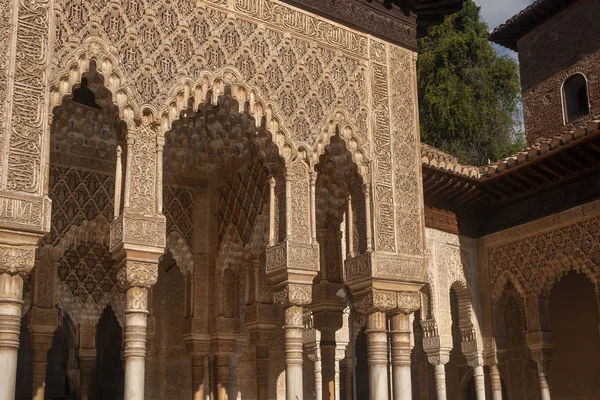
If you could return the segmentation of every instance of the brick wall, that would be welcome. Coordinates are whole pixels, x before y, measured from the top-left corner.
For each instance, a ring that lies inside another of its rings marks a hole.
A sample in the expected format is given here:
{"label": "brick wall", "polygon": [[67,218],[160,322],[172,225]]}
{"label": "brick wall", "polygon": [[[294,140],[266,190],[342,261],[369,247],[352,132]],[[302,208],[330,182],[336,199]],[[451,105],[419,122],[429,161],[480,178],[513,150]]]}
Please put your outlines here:
{"label": "brick wall", "polygon": [[[520,64],[525,126],[528,144],[534,143],[541,139],[555,136],[583,124],[593,116],[600,116],[600,22],[600,3],[596,0],[581,0],[568,8],[520,39],[517,44]],[[565,124],[563,118],[561,87],[566,78],[577,72],[583,73],[587,77],[590,102],[590,115]]]}

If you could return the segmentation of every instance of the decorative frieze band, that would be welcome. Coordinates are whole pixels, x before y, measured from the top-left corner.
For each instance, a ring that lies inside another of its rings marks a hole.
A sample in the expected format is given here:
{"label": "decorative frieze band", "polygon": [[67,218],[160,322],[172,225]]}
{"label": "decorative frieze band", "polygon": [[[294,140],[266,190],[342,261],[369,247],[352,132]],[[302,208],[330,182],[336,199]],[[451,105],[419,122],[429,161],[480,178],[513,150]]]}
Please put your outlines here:
{"label": "decorative frieze band", "polygon": [[319,272],[319,248],[318,244],[311,244],[286,241],[268,248],[266,253],[267,257],[266,272],[269,273],[284,269],[295,269]]}
{"label": "decorative frieze band", "polygon": [[121,242],[162,248],[166,247],[166,220],[164,216],[160,215],[149,217],[134,215],[130,215],[126,212],[114,220],[111,225],[111,238],[110,245],[112,249]]}
{"label": "decorative frieze band", "polygon": [[345,261],[346,278],[346,282],[349,283],[367,278],[382,278],[401,281],[407,281],[426,282],[426,277],[427,265],[424,259],[417,258],[413,259],[402,256],[382,255],[375,253],[366,253]]}
{"label": "decorative frieze band", "polygon": [[317,17],[280,3],[268,0],[235,0],[234,6],[235,10],[254,17],[288,31],[294,32],[308,37],[317,42],[333,46],[338,49],[343,50],[364,58],[368,58],[367,36],[351,31],[346,28],[331,23]]}
{"label": "decorative frieze band", "polygon": [[0,192],[0,227],[9,229],[22,230],[41,232],[50,232],[51,200],[46,197],[9,192]]}

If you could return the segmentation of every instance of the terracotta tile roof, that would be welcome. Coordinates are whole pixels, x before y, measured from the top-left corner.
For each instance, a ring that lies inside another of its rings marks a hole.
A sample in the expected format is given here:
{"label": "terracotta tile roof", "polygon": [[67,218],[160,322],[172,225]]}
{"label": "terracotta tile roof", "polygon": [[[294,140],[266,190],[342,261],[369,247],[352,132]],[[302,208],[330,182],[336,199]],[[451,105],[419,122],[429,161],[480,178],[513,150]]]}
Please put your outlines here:
{"label": "terracotta tile roof", "polygon": [[570,5],[578,0],[537,0],[491,32],[490,36],[490,40],[512,50],[517,51],[517,41],[526,34],[554,16]]}
{"label": "terracotta tile roof", "polygon": [[421,148],[422,158],[422,165],[425,167],[438,169],[453,174],[480,181],[505,173],[520,166],[525,165],[539,158],[550,154],[566,145],[582,139],[583,138],[600,132],[600,119],[596,119],[588,122],[586,126],[579,127],[573,131],[547,139],[543,139],[538,142],[511,156],[480,167],[460,164],[456,158],[429,145],[423,143]]}

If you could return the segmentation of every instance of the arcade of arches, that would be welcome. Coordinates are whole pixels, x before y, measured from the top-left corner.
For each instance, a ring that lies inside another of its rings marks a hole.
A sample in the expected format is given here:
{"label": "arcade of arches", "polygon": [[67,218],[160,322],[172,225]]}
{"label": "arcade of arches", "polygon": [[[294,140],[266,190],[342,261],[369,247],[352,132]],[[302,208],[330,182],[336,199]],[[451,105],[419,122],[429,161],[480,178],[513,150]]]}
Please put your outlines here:
{"label": "arcade of arches", "polygon": [[[599,327],[600,202],[595,201],[531,222],[475,238],[444,229],[426,219],[416,93],[416,54],[412,47],[393,44],[275,0],[49,1],[0,0],[0,20],[13,23],[0,26],[0,299],[0,400],[25,399],[353,399],[512,399],[588,399],[600,397]],[[403,31],[416,37],[416,17],[412,10]]]}

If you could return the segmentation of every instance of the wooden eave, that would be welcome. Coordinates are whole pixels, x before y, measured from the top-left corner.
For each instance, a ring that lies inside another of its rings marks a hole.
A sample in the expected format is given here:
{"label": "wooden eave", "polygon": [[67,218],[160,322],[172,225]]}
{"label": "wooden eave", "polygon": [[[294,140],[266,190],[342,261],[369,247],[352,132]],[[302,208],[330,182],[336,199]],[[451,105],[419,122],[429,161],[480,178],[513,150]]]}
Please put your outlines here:
{"label": "wooden eave", "polygon": [[578,0],[538,0],[536,1],[490,33],[490,40],[514,51],[517,51],[517,44],[518,40],[539,26]]}
{"label": "wooden eave", "polygon": [[526,201],[534,201],[536,196],[564,185],[575,185],[579,182],[588,181],[598,174],[598,181],[600,181],[600,128],[583,135],[583,131],[574,133],[571,140],[550,150],[546,149],[544,153],[536,156],[532,153],[531,159],[519,163],[507,161],[499,163],[493,167],[494,172],[488,175],[483,174],[477,177],[472,177],[459,173],[423,163],[423,178],[424,200],[427,206],[448,210],[468,218],[476,219],[501,209],[506,209]]}

